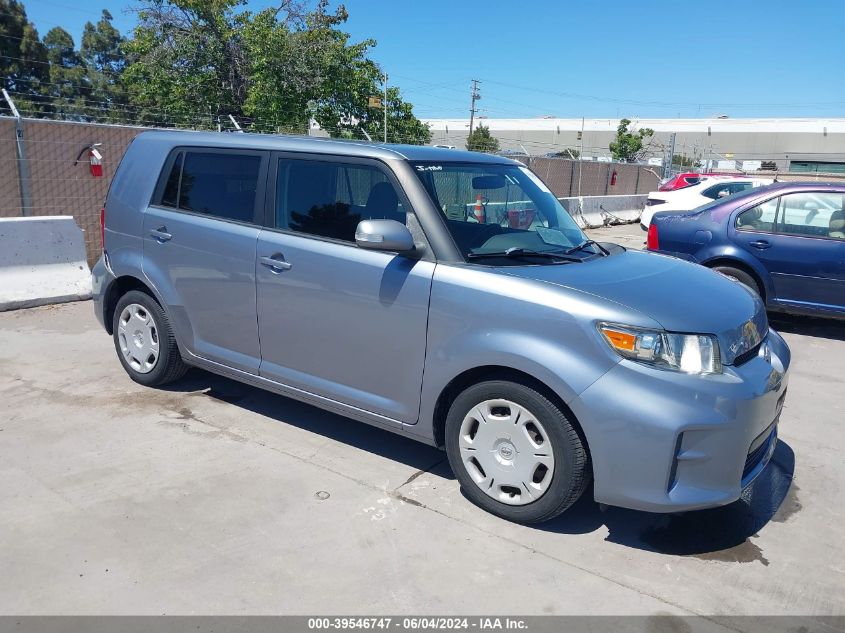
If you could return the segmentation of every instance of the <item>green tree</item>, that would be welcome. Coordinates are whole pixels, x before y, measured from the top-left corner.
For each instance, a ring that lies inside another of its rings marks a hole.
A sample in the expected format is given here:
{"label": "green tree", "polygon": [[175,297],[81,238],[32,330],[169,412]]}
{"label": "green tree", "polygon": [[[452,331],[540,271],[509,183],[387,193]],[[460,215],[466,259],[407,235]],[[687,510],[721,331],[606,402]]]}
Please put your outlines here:
{"label": "green tree", "polygon": [[617,134],[615,140],[608,145],[614,159],[618,161],[631,163],[636,162],[643,158],[648,149],[644,144],[644,140],[653,137],[654,131],[649,128],[643,128],[636,130],[629,128],[631,121],[627,119],[622,119],[617,129]]}
{"label": "green tree", "polygon": [[[24,115],[37,113],[43,111],[44,95],[49,79],[49,67],[46,50],[33,24],[28,20],[23,4],[15,0],[0,0],[0,75],[2,75],[2,84],[11,94],[18,108]],[[5,100],[0,100],[0,112],[8,114],[9,110]]]}
{"label": "green tree", "polygon": [[[254,119],[257,129],[280,128],[286,131],[306,132],[309,117],[313,115],[326,129],[336,133],[351,102],[363,97],[365,108],[368,81],[377,71],[365,57],[366,50],[373,44],[369,40],[356,45],[349,45],[349,36],[336,28],[348,18],[342,4],[334,13],[328,12],[326,1],[320,1],[314,10],[306,11],[299,4],[288,3],[279,8],[266,9],[254,15],[245,14],[242,19],[242,35],[247,57],[249,86],[244,105],[245,112]],[[348,115],[349,127],[355,127],[358,122]]]}
{"label": "green tree", "polygon": [[84,25],[80,54],[87,67],[87,80],[90,87],[90,103],[98,109],[97,119],[124,122],[132,119],[121,75],[126,65],[126,58],[123,50],[124,39],[112,23],[112,16],[107,10],[103,10],[100,20],[95,24],[88,22]]}
{"label": "green tree", "polygon": [[683,154],[674,154],[672,158],[672,165],[685,168],[694,166],[696,162],[694,158],[687,156]]}
{"label": "green tree", "polygon": [[235,7],[244,4],[244,0],[145,0],[138,13],[139,21],[125,47],[129,62],[122,75],[130,99],[139,110],[139,122],[160,125],[172,124],[195,127],[213,127],[219,116],[230,114],[242,116],[241,104],[245,95],[246,84],[244,51],[238,31],[239,25]]}
{"label": "green tree", "polygon": [[[389,142],[416,144],[428,144],[431,140],[431,131],[429,126],[418,119],[413,113],[413,105],[401,98],[399,88],[389,87],[387,93],[387,101],[385,107],[387,107],[388,121],[387,125],[388,129],[387,138]],[[371,134],[377,133],[380,128],[383,135],[383,117],[377,121],[373,117],[367,120],[367,129]]]}
{"label": "green tree", "polygon": [[[368,109],[368,96],[381,92],[381,70],[367,55],[375,42],[371,40],[355,43],[340,27],[349,17],[342,4],[330,12],[327,0],[318,0],[313,7],[297,0],[283,0],[280,6],[255,13],[244,9],[245,0],[143,0],[139,23],[124,47],[128,63],[121,77],[134,106],[143,108],[142,120],[151,123],[207,127],[231,114],[258,131],[306,132],[310,116],[332,135],[362,138],[365,131],[375,138],[383,136],[383,112]],[[389,140],[429,141],[430,131],[413,114],[412,106],[402,100],[398,89],[388,90]]]}
{"label": "green tree", "polygon": [[[349,17],[343,5],[329,13],[327,0],[321,0],[312,11],[304,11],[297,5],[287,5],[282,9],[267,9],[244,20],[243,35],[249,66],[249,90],[244,106],[246,114],[255,118],[255,125],[291,131],[305,131],[311,115],[330,135],[351,138],[364,138],[364,131],[376,140],[384,137],[384,111],[367,106],[369,97],[383,93],[381,68],[366,56],[375,43],[374,39],[353,43],[350,35],[339,28]],[[390,87],[387,94],[388,142],[428,143],[431,137],[429,128],[413,116],[413,106],[402,99],[398,88]]]}
{"label": "green tree", "polygon": [[499,140],[490,134],[489,127],[485,127],[479,124],[468,137],[466,143],[466,148],[471,151],[492,153],[499,150]]}
{"label": "green tree", "polygon": [[43,40],[49,64],[49,76],[50,82],[45,93],[49,95],[52,111],[61,117],[82,120],[90,117],[88,98],[90,94],[90,90],[85,63],[76,49],[72,36],[61,27],[55,27],[49,30]]}
{"label": "green tree", "polygon": [[575,149],[568,148],[562,151],[554,153],[555,157],[567,158],[568,159],[577,160],[580,156],[580,152]]}

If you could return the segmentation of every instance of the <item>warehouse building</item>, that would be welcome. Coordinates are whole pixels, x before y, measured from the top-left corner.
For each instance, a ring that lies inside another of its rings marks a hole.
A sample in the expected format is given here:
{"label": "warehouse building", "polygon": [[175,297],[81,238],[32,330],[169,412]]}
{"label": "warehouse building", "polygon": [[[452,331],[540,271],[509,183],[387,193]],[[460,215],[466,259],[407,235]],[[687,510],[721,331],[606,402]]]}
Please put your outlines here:
{"label": "warehouse building", "polygon": [[[784,171],[811,173],[845,173],[845,118],[814,119],[808,118],[788,118],[738,119],[719,117],[707,119],[632,119],[632,128],[652,128],[655,133],[646,156],[654,164],[660,164],[669,153],[674,135],[674,154],[684,156],[700,166],[708,165],[712,168],[753,170],[766,167]],[[548,117],[528,119],[496,119],[480,117],[475,119],[475,125],[485,125],[498,140],[502,151],[544,155],[573,150],[580,152],[586,160],[607,161],[611,159],[609,144],[614,139],[619,119],[565,119]],[[464,148],[469,129],[469,119],[426,119],[432,130],[432,143]]]}

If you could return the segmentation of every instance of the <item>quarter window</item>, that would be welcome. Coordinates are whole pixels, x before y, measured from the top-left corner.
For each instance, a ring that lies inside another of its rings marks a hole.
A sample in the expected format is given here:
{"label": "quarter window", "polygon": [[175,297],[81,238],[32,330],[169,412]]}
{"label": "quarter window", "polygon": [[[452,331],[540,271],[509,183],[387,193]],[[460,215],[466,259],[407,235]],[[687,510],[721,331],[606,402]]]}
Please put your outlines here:
{"label": "quarter window", "polygon": [[845,239],[845,214],[843,214],[843,198],[845,194],[824,192],[801,192],[782,196],[781,208],[778,224],[778,232],[784,234],[814,237],[828,237],[836,239]]}
{"label": "quarter window", "polygon": [[736,221],[736,229],[743,231],[752,231],[771,232],[774,227],[779,198],[774,198],[758,205],[739,214]]}
{"label": "quarter window", "polygon": [[276,227],[316,236],[353,242],[357,225],[363,219],[391,219],[405,224],[406,213],[400,202],[396,189],[381,170],[373,166],[326,161],[295,160],[282,158],[279,162],[277,176]]}
{"label": "quarter window", "polygon": [[260,156],[229,153],[180,151],[174,159],[157,205],[205,214],[223,219],[250,222],[254,221],[257,184],[261,161]]}
{"label": "quarter window", "polygon": [[179,188],[179,209],[200,213],[223,219],[245,222],[253,222],[255,214],[255,200],[261,160],[260,156],[231,153],[196,152],[186,151],[184,155]]}

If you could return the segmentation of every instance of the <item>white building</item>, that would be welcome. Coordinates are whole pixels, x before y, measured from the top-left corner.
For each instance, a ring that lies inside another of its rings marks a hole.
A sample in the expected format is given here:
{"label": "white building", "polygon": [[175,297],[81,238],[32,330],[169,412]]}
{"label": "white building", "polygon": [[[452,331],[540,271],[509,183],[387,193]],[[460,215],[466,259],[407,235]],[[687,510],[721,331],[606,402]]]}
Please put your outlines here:
{"label": "white building", "polygon": [[[845,118],[813,119],[809,118],[757,119],[712,118],[708,119],[632,119],[632,128],[652,128],[655,133],[651,143],[650,157],[662,158],[668,151],[671,135],[675,134],[675,152],[700,161],[709,159],[714,168],[720,160],[728,169],[733,160],[740,169],[743,161],[774,162],[779,170],[814,172],[845,172]],[[610,155],[609,144],[615,136],[619,119],[570,119],[548,118],[518,119],[475,118],[475,124],[486,126],[499,141],[502,150],[523,151],[531,155],[542,155],[571,149],[582,151],[585,159],[607,160]],[[469,119],[430,119],[425,121],[432,129],[432,143],[464,148],[469,126]],[[752,162],[744,169],[752,169]]]}

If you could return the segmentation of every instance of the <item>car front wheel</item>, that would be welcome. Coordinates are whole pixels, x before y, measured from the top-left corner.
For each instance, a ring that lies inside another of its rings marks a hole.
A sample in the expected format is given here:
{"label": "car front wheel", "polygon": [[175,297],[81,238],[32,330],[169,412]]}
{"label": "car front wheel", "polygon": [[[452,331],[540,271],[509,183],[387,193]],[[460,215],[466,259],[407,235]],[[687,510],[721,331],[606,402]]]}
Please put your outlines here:
{"label": "car front wheel", "polygon": [[565,511],[581,496],[590,479],[589,459],[585,446],[568,417],[558,406],[536,390],[526,385],[507,381],[491,380],[468,387],[452,403],[446,421],[446,449],[450,464],[466,496],[478,506],[496,515],[515,522],[532,523],[548,520]]}
{"label": "car front wheel", "polygon": [[728,266],[715,266],[713,270],[739,282],[750,289],[759,296],[762,296],[761,288],[752,275],[740,269]]}

